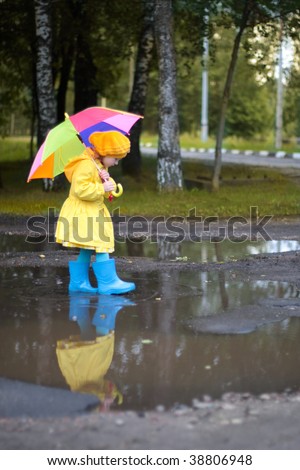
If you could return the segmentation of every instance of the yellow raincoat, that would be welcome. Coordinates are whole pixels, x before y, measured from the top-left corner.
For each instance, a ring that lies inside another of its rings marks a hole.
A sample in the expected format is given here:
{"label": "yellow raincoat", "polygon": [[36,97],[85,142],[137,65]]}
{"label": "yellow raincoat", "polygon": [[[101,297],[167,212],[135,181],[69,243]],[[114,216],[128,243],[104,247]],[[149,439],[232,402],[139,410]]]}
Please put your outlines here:
{"label": "yellow raincoat", "polygon": [[123,399],[122,395],[114,384],[110,381],[104,378],[111,364],[114,351],[114,333],[112,330],[108,335],[101,337],[97,337],[95,341],[81,341],[79,337],[72,337],[68,339],[58,341],[56,351],[59,366],[62,373],[71,390],[83,393],[95,394],[103,403],[108,398],[117,399],[118,405],[122,403]]}
{"label": "yellow raincoat", "polygon": [[100,169],[104,168],[100,161],[94,162],[89,149],[87,149],[79,156],[74,158],[65,168],[65,174],[71,185],[69,196],[62,206],[58,220],[56,231],[56,241],[64,246],[91,249],[95,250],[100,253],[110,253],[114,251],[114,235],[113,226],[110,214],[104,203],[104,198],[108,198],[108,193],[105,193],[101,179],[98,173],[97,164]]}

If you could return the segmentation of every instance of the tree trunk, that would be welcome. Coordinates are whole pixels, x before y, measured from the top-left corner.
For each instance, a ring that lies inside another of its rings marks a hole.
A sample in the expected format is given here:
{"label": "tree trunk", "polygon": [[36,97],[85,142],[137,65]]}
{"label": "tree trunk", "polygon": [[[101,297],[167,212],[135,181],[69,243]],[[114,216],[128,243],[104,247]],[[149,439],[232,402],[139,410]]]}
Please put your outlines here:
{"label": "tree trunk", "polygon": [[35,136],[35,132],[37,116],[37,93],[36,88],[37,90],[36,83],[36,70],[34,66],[33,67],[32,75],[33,91],[31,99],[31,114],[30,135],[30,161],[32,162],[34,158],[35,154],[35,146],[34,142]]}
{"label": "tree trunk", "polygon": [[56,123],[56,111],[54,89],[53,85],[52,64],[52,37],[51,14],[51,0],[35,0],[35,11],[36,27],[37,49],[36,74],[38,106],[38,145],[41,145],[48,132]]}
{"label": "tree trunk", "polygon": [[[137,56],[136,61],[134,79],[128,111],[137,114],[144,115],[145,111],[147,91],[150,66],[153,55],[154,43],[154,10],[155,0],[144,0],[144,15],[142,29],[139,41]],[[139,143],[142,130],[142,120],[138,120],[131,131],[130,137],[131,143],[131,148],[130,152],[126,158],[122,160],[122,173],[137,177],[140,175],[141,165],[141,155]]]}
{"label": "tree trunk", "polygon": [[[35,0],[35,10],[36,36],[37,48],[36,73],[37,93],[38,119],[38,146],[40,146],[46,137],[48,132],[56,123],[56,104],[53,84],[52,65],[52,36],[51,13],[52,0]],[[45,190],[52,189],[52,180],[48,179],[43,180]]]}
{"label": "tree trunk", "polygon": [[73,62],[73,56],[74,50],[73,43],[70,43],[66,50],[62,47],[62,66],[60,72],[60,79],[57,94],[57,118],[58,122],[64,122],[64,114],[66,110],[66,98],[68,83]]}
{"label": "tree trunk", "polygon": [[214,170],[212,180],[212,190],[216,192],[219,188],[219,184],[222,162],[222,144],[224,136],[224,130],[225,126],[226,114],[232,86],[233,78],[237,62],[239,49],[243,33],[245,31],[251,11],[251,0],[246,0],[245,3],[239,29],[235,39],[230,62],[228,70],[221,103],[219,121],[216,142]]}
{"label": "tree trunk", "polygon": [[97,69],[94,63],[88,42],[84,37],[84,35],[79,32],[77,43],[74,78],[75,91],[74,110],[75,113],[80,111],[88,107],[95,106],[97,105],[97,86],[96,79]]}
{"label": "tree trunk", "polygon": [[176,90],[176,70],[175,53],[173,39],[173,27],[172,0],[156,0],[155,15],[155,37],[158,57],[159,75],[159,132],[158,153],[157,172],[158,190],[171,190],[182,189],[182,175],[181,158],[179,140],[179,131],[177,101]]}

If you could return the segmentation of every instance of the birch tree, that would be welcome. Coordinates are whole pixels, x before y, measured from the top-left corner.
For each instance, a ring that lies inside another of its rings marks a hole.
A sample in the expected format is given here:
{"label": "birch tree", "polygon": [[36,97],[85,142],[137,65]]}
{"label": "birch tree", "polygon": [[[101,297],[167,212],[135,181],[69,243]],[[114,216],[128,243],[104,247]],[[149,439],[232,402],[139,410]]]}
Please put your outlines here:
{"label": "birch tree", "polygon": [[[34,4],[35,10],[36,38],[36,83],[37,93],[38,115],[38,146],[40,146],[46,137],[48,132],[56,123],[56,103],[53,84],[52,67],[52,37],[51,14],[51,8],[52,0],[35,0]],[[52,180],[48,179],[43,180],[45,190],[52,189]]]}
{"label": "birch tree", "polygon": [[159,80],[159,135],[158,148],[157,175],[158,189],[170,191],[180,189],[183,187],[182,174],[181,155],[179,141],[179,130],[176,85],[176,69],[175,52],[173,38],[173,23],[172,0],[155,0],[155,6],[154,21],[156,47],[158,58]]}

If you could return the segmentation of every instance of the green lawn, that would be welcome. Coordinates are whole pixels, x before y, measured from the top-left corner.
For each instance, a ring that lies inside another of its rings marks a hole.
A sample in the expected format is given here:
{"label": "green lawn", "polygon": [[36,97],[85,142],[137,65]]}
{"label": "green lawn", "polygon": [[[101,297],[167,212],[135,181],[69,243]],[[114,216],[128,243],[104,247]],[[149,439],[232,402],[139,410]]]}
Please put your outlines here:
{"label": "green lawn", "polygon": [[[300,207],[300,186],[281,174],[277,170],[258,167],[247,167],[243,165],[224,165],[222,172],[222,184],[218,193],[211,192],[208,187],[188,189],[173,193],[158,193],[156,189],[156,159],[147,157],[143,159],[143,170],[139,183],[128,177],[121,176],[121,167],[116,167],[111,170],[111,174],[117,182],[121,182],[124,188],[124,195],[107,205],[112,210],[116,210],[125,215],[161,216],[188,216],[196,207],[196,214],[203,217],[212,216],[224,217],[237,216],[249,217],[251,206],[258,207],[259,216],[268,215],[278,216],[298,215]],[[42,191],[41,181],[37,180],[27,183],[26,180],[31,164],[28,158],[28,142],[17,142],[11,143],[14,149],[10,149],[7,140],[5,152],[0,146],[0,165],[3,188],[0,189],[1,213],[27,215],[45,215],[50,207],[58,211],[68,194],[68,183],[64,191],[46,193]],[[190,180],[194,183],[208,182],[211,175],[212,167],[199,162],[185,161],[183,165],[184,181]]]}
{"label": "green lawn", "polygon": [[[267,139],[256,139],[251,141],[232,136],[230,137],[224,138],[222,148],[229,150],[237,149],[242,151],[245,150],[251,150],[256,151],[265,150],[271,152],[275,152],[274,138],[271,136]],[[181,147],[186,149],[193,148],[205,148],[203,149],[215,148],[215,139],[209,137],[206,142],[200,141],[199,135],[183,134],[180,137],[180,143]],[[295,142],[291,141],[290,143],[283,143],[281,148],[276,150],[281,150],[287,153],[300,152],[300,145]],[[144,133],[142,135],[141,141],[144,145],[149,144],[153,146],[157,146],[158,138],[157,136]]]}

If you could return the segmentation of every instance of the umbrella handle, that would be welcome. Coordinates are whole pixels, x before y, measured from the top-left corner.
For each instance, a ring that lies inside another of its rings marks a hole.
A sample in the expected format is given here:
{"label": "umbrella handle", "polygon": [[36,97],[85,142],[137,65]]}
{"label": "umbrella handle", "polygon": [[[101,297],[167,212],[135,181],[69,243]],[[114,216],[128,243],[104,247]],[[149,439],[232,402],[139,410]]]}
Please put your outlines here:
{"label": "umbrella handle", "polygon": [[111,191],[112,196],[116,197],[116,198],[120,197],[123,193],[123,188],[121,184],[119,183],[118,182],[117,187],[118,191],[117,192],[115,191]]}
{"label": "umbrella handle", "polygon": [[[113,199],[113,197],[117,197],[116,198],[120,197],[123,193],[123,188],[121,184],[119,183],[117,183],[116,186],[117,191],[111,191],[109,194],[108,200],[111,202]],[[103,180],[101,177],[101,173],[99,170],[99,175],[102,181],[108,181],[108,178],[107,180]]]}

